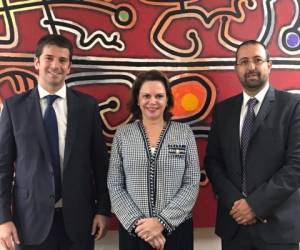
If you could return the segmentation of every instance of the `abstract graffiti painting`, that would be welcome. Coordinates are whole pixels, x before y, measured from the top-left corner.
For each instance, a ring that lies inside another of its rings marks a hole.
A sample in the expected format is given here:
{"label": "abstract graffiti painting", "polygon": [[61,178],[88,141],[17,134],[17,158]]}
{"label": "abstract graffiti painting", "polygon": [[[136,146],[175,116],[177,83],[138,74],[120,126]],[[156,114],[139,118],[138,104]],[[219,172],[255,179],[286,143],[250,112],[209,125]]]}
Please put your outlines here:
{"label": "abstract graffiti painting", "polygon": [[[175,99],[175,105],[173,109],[173,119],[190,124],[196,137],[202,165],[206,144],[206,139],[210,130],[211,114],[214,104],[240,92],[241,88],[234,70],[235,62],[234,53],[238,45],[244,40],[255,39],[264,43],[270,52],[273,65],[270,84],[279,89],[297,92],[300,87],[300,0],[294,0],[135,0],[129,1],[111,0],[1,0],[0,5],[0,106],[5,98],[28,90],[37,85],[37,76],[33,66],[34,48],[39,38],[46,34],[63,34],[74,43],[74,53],[72,70],[66,81],[67,86],[92,95],[98,100],[99,114],[103,121],[105,137],[109,148],[116,129],[119,125],[129,122],[130,118],[127,108],[127,103],[132,85],[139,72],[151,69],[161,70],[168,75]],[[195,227],[213,226],[215,218],[215,201],[203,167],[201,182],[202,188],[194,211]]]}

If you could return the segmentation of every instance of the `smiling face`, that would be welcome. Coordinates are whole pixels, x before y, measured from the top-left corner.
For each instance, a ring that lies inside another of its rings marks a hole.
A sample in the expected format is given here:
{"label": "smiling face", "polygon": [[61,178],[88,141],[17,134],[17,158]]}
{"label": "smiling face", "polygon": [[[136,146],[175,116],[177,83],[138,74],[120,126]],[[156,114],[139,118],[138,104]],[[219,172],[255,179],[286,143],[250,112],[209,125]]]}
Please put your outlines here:
{"label": "smiling face", "polygon": [[163,121],[164,119],[164,112],[167,106],[167,98],[166,91],[163,84],[159,81],[154,80],[152,81],[145,81],[141,87],[139,94],[138,101],[138,105],[141,111],[143,120],[154,121]]}
{"label": "smiling face", "polygon": [[249,45],[242,46],[239,50],[237,56],[237,60],[236,71],[240,81],[246,93],[247,93],[251,96],[253,96],[259,92],[266,84],[269,80],[269,76],[272,65],[270,61],[267,61],[266,52],[263,46],[259,44],[247,44]]}
{"label": "smiling face", "polygon": [[55,45],[46,45],[43,49],[42,54],[37,58],[36,56],[34,63],[35,63],[35,67],[39,74],[38,79],[40,85],[46,90],[50,92],[55,92],[61,88],[64,84],[66,76],[69,74],[71,65],[70,58],[70,51],[66,48],[59,47]]}

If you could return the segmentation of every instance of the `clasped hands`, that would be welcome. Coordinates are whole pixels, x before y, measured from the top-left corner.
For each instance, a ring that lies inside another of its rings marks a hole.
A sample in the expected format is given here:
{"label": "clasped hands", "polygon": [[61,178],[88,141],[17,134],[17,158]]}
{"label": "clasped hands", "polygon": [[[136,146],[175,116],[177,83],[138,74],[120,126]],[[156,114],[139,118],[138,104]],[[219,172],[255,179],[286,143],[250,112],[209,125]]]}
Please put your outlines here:
{"label": "clasped hands", "polygon": [[164,248],[165,242],[166,240],[162,232],[164,229],[163,225],[161,224],[157,218],[145,218],[137,221],[135,226],[135,232],[138,236],[139,237],[148,243],[152,246],[152,248],[159,250],[163,250]]}
{"label": "clasped hands", "polygon": [[256,215],[252,208],[251,208],[246,200],[246,199],[243,198],[234,202],[234,204],[229,213],[238,224],[245,225],[251,225],[257,222]]}

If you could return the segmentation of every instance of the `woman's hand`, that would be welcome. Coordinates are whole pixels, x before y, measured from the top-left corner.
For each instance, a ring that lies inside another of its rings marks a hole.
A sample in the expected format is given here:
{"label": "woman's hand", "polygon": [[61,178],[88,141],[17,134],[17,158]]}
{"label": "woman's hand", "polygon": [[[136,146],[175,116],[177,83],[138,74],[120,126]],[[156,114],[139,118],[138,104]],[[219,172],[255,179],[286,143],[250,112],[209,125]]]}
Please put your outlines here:
{"label": "woman's hand", "polygon": [[135,232],[139,237],[148,242],[155,238],[162,233],[162,232],[164,228],[157,218],[145,218],[137,221],[136,225]]}
{"label": "woman's hand", "polygon": [[152,247],[153,248],[157,250],[163,250],[164,248],[164,247],[166,240],[162,233],[160,234],[156,237],[152,239],[152,240],[148,242]]}

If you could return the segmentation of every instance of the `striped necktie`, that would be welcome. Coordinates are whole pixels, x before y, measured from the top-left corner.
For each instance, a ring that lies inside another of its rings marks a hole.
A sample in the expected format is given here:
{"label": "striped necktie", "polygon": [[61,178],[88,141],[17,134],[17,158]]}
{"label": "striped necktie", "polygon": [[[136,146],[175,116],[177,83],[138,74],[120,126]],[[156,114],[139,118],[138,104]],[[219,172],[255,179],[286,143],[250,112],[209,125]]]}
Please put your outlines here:
{"label": "striped necktie", "polygon": [[254,108],[258,102],[259,101],[255,98],[250,98],[247,104],[248,108],[244,121],[242,129],[241,138],[241,146],[242,166],[242,192],[245,197],[247,196],[247,177],[246,160],[246,156],[248,148],[250,138],[255,118]]}

